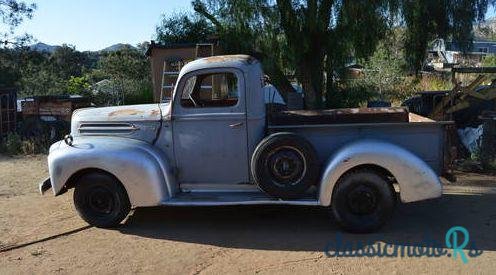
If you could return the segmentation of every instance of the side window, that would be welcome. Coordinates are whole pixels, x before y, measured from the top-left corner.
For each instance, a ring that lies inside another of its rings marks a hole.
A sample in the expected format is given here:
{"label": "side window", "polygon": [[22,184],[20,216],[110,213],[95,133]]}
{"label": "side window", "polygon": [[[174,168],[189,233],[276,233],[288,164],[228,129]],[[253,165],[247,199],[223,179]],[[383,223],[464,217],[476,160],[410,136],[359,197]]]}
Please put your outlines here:
{"label": "side window", "polygon": [[189,108],[229,107],[237,105],[239,97],[238,77],[233,73],[213,73],[211,74],[202,74],[189,77],[186,81],[181,96],[181,106]]}

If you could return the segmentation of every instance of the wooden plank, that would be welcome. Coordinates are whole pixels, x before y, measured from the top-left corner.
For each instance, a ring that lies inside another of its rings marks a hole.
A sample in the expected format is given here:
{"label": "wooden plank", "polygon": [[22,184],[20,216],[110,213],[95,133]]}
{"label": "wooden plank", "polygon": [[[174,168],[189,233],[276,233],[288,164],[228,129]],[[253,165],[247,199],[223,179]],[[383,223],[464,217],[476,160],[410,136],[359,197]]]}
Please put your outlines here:
{"label": "wooden plank", "polygon": [[41,102],[39,108],[39,113],[37,113],[41,116],[66,116],[71,114],[72,112],[72,103],[68,101],[48,101],[46,102]]}
{"label": "wooden plank", "polygon": [[22,114],[25,115],[38,115],[39,111],[39,103],[36,101],[23,101],[22,104]]}
{"label": "wooden plank", "polygon": [[409,122],[413,123],[430,122],[435,122],[435,121],[429,118],[418,115],[413,113],[409,113]]}

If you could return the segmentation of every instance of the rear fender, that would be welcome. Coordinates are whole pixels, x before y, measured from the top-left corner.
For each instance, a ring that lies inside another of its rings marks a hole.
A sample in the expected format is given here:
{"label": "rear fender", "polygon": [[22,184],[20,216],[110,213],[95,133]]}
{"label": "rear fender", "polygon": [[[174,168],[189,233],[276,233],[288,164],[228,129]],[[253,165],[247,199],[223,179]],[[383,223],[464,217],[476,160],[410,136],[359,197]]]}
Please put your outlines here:
{"label": "rear fender", "polygon": [[54,196],[62,193],[73,176],[82,171],[89,169],[96,169],[105,171],[113,175],[122,183],[128,194],[132,206],[151,206],[160,205],[160,202],[169,198],[177,191],[177,185],[173,173],[164,153],[145,142],[132,139],[116,137],[76,137],[71,147],[62,142],[58,142],[51,146],[48,160],[49,172]]}
{"label": "rear fender", "polygon": [[322,177],[319,194],[319,201],[321,205],[328,206],[331,204],[332,193],[335,185],[343,174],[355,168],[364,165],[371,165],[378,166],[387,170],[394,176],[399,185],[401,201],[406,203],[440,197],[442,193],[442,189],[440,179],[432,169],[422,160],[412,153],[399,146],[389,143],[378,141],[369,140],[353,143],[345,146],[337,152],[328,160]]}

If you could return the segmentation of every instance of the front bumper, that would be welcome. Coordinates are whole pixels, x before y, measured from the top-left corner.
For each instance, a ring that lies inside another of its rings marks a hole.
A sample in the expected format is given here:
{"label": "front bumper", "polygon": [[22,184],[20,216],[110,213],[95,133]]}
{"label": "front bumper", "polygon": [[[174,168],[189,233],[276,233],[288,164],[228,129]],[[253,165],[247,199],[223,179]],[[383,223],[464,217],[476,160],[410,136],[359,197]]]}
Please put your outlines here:
{"label": "front bumper", "polygon": [[50,178],[48,178],[39,184],[39,190],[41,195],[45,195],[43,194],[48,191],[48,190],[52,188],[52,186]]}

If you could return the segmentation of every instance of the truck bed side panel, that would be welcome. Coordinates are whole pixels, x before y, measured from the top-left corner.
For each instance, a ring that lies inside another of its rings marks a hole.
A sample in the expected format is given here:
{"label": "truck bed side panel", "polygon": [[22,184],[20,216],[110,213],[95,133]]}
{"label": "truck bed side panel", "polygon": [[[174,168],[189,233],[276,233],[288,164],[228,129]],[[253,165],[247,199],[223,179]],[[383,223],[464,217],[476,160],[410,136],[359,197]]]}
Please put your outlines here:
{"label": "truck bed side panel", "polygon": [[316,149],[320,161],[323,163],[334,153],[340,148],[345,145],[358,140],[365,139],[378,140],[388,142],[400,146],[414,154],[427,163],[437,174],[441,174],[443,166],[444,151],[443,146],[445,124],[432,122],[434,123],[391,123],[369,124],[316,125],[284,126],[275,126],[269,127],[270,132],[280,132],[285,131],[298,133],[307,139]]}

